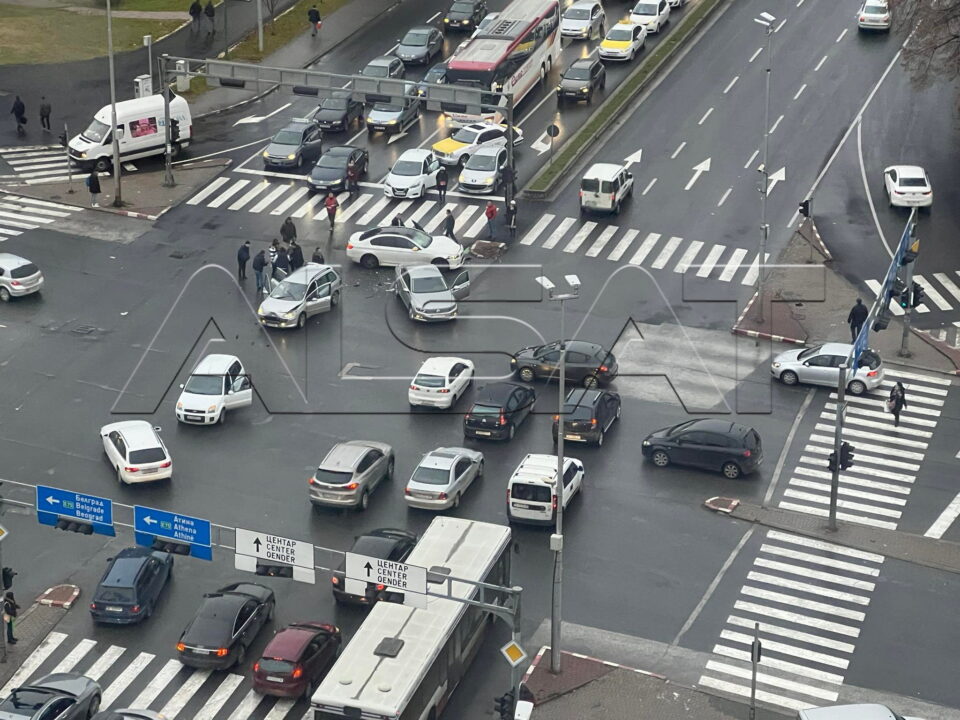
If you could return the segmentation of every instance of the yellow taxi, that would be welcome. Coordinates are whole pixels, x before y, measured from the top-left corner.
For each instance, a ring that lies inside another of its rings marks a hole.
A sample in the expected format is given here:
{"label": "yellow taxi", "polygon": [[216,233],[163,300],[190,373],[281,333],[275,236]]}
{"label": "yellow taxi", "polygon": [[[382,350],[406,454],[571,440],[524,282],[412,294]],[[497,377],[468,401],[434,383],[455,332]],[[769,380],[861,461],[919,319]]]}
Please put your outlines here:
{"label": "yellow taxi", "polygon": [[644,48],[647,32],[646,28],[642,25],[626,22],[621,22],[612,27],[607,33],[599,47],[599,56],[601,60],[624,61],[632,61],[638,52]]}
{"label": "yellow taxi", "polygon": [[[507,126],[494,123],[471,123],[460,128],[451,136],[434,144],[432,150],[441,163],[448,165],[465,165],[470,156],[477,150],[483,147],[507,146]],[[522,131],[518,128],[514,128],[514,146],[522,141]]]}

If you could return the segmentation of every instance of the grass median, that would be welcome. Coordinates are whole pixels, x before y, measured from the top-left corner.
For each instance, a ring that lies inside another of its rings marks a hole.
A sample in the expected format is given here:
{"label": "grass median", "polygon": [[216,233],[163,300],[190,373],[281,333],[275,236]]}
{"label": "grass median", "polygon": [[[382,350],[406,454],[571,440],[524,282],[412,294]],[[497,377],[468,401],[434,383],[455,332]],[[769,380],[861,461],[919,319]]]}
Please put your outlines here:
{"label": "grass median", "polygon": [[557,152],[552,163],[536,177],[527,190],[542,193],[548,192],[557,178],[566,173],[582,148],[591,143],[603,133],[613,118],[620,115],[653,74],[659,70],[662,64],[690,35],[699,25],[699,21],[724,0],[701,0],[682,20],[674,31],[669,34],[653,51],[642,60],[640,67],[600,108]]}
{"label": "grass median", "polygon": [[[352,0],[299,0],[294,6],[264,27],[264,48],[262,52],[258,50],[258,36],[256,29],[230,51],[229,60],[257,62],[289,43],[308,30],[307,11],[314,3],[324,18]],[[320,41],[324,42],[322,29]],[[323,47],[318,43],[318,50]]]}

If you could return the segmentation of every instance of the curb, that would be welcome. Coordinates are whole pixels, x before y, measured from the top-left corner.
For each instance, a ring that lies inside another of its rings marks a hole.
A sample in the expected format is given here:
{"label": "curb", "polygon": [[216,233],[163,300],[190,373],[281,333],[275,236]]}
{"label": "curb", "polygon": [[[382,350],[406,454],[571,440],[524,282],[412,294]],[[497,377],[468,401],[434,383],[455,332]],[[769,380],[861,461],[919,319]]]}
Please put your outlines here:
{"label": "curb", "polygon": [[806,340],[797,339],[779,335],[741,328],[740,326],[744,319],[747,315],[759,295],[756,291],[731,329],[732,334],[758,339],[766,339],[778,342],[782,342],[801,345],[807,345]]}
{"label": "curb", "polygon": [[[66,609],[70,609],[80,594],[81,591],[79,586],[65,584],[53,586],[44,591],[36,602],[41,605]],[[44,597],[61,588],[73,588],[71,596],[65,600],[52,600]]]}

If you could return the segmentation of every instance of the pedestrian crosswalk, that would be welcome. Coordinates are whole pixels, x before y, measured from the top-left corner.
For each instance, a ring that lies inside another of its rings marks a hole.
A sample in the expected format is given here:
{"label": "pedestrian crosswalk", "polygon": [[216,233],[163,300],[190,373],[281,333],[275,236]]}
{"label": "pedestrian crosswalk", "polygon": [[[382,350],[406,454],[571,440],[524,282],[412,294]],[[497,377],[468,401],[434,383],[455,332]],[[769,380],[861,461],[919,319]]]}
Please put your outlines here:
{"label": "pedestrian crosswalk", "polygon": [[[646,232],[616,225],[617,217],[584,219],[543,213],[526,228],[521,214],[518,244],[570,255],[576,254],[656,270],[693,274],[697,277],[750,286],[756,283],[759,268],[759,254],[754,251],[658,232]],[[448,196],[448,203],[439,203],[433,194],[422,200],[393,200],[385,197],[374,187],[368,187],[351,199],[346,192],[338,195],[340,206],[336,222],[366,226],[387,225],[398,212],[407,222],[416,221],[428,232],[436,232],[442,225],[448,209],[456,219],[455,235],[467,239],[486,238],[487,223],[482,207],[487,199]],[[185,201],[187,205],[266,215],[289,215],[295,219],[327,221],[322,194],[311,195],[302,183],[281,183],[222,175]]]}
{"label": "pedestrian crosswalk", "polygon": [[[0,176],[0,180],[7,183],[38,184],[68,181],[70,174],[65,149],[59,145],[44,145],[40,146],[11,147],[0,150],[0,158],[12,169],[13,173]],[[74,179],[79,179],[81,171],[74,166],[72,173]]]}
{"label": "pedestrian crosswalk", "polygon": [[78,207],[5,193],[0,193],[0,244],[11,238],[20,235],[27,231],[46,226],[50,226],[58,221],[82,210]]}
{"label": "pedestrian crosswalk", "polygon": [[6,697],[11,690],[47,674],[57,672],[78,672],[96,680],[102,688],[101,709],[124,707],[152,709],[168,720],[250,720],[255,717],[270,720],[302,720],[308,708],[306,701],[261,696],[251,689],[248,678],[234,671],[224,672],[186,668],[178,661],[87,638],[78,639],[61,632],[50,633],[28,657],[0,691],[0,697]]}
{"label": "pedestrian crosswalk", "polygon": [[[960,269],[950,272],[935,272],[928,275],[922,274],[913,274],[913,281],[922,286],[926,297],[923,303],[912,310],[918,313],[928,313],[932,311],[951,311],[960,307]],[[864,281],[876,298],[879,294],[882,284],[880,280],[871,279]],[[890,311],[897,316],[902,316],[905,312],[897,303],[891,300],[889,304]]]}
{"label": "pedestrian crosswalk", "polygon": [[775,530],[767,530],[756,557],[699,680],[699,685],[740,697],[751,696],[751,645],[757,623],[762,649],[757,675],[756,700],[793,711],[836,703],[884,560],[884,556]]}

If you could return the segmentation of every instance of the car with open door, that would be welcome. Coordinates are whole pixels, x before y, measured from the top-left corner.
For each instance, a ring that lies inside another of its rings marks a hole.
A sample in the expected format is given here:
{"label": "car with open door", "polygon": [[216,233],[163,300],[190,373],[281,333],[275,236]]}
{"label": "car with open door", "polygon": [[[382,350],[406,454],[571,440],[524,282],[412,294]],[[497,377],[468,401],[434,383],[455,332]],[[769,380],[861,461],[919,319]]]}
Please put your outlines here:
{"label": "car with open door", "polygon": [[194,369],[184,384],[180,384],[181,392],[176,405],[176,418],[181,423],[207,425],[225,422],[228,410],[233,410],[252,405],[252,384],[250,378],[238,357],[225,354],[211,354],[203,358]]}
{"label": "car with open door", "polygon": [[470,282],[468,270],[462,271],[448,284],[439,268],[433,265],[396,266],[394,289],[397,296],[407,309],[410,319],[421,322],[436,322],[456,319],[458,312],[458,301],[469,296]]}

